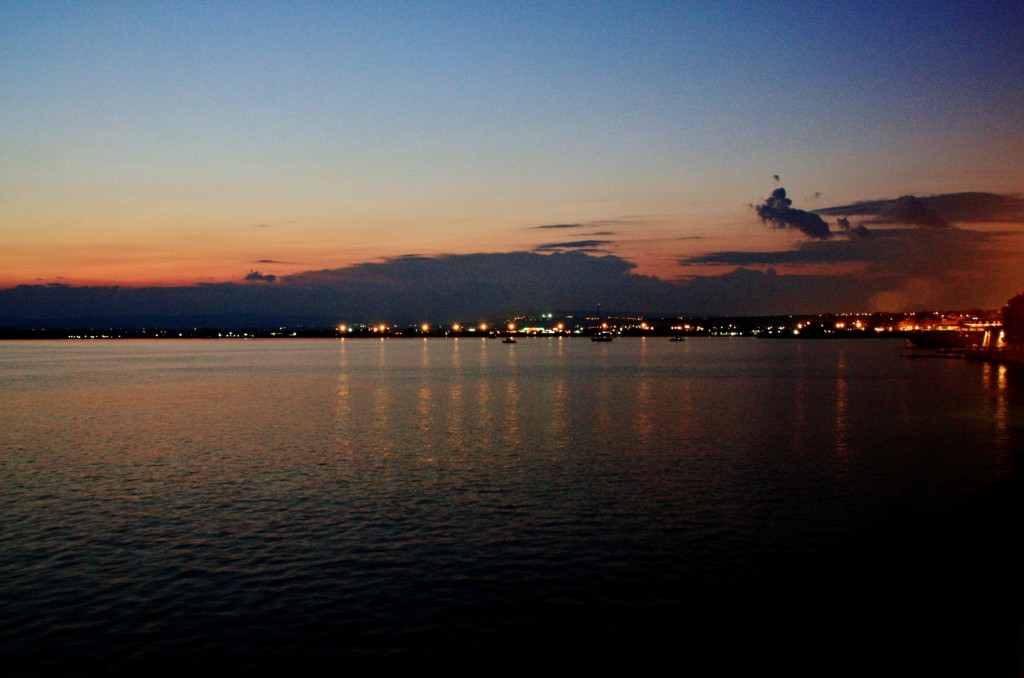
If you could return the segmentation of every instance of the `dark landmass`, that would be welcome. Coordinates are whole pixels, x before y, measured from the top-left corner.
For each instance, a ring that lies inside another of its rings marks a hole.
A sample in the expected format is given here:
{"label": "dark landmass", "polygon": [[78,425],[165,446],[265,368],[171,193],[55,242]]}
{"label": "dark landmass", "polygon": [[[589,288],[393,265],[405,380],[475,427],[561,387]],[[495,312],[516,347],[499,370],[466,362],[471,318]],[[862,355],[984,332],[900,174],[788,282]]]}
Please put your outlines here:
{"label": "dark landmass", "polygon": [[963,311],[903,313],[862,313],[720,317],[695,316],[649,317],[627,314],[547,314],[540,316],[495,317],[472,324],[449,323],[391,324],[384,322],[338,322],[321,319],[282,319],[280,324],[272,326],[233,316],[206,317],[196,324],[173,318],[122,319],[120,323],[39,319],[19,322],[0,322],[0,339],[151,339],[282,338],[387,338],[537,336],[589,336],[598,332],[609,332],[618,336],[740,336],[787,339],[798,338],[889,338],[903,336],[910,332],[969,324],[999,323],[999,311]]}

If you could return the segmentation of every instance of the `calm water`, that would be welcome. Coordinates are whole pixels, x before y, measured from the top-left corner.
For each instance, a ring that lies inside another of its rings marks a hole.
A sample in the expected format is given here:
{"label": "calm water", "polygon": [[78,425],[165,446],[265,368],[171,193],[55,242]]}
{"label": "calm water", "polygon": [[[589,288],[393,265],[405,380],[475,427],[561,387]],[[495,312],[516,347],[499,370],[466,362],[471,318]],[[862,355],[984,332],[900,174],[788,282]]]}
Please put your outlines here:
{"label": "calm water", "polygon": [[[543,654],[575,663],[673,658],[677,666],[695,668],[760,653],[766,663],[811,656],[791,634],[813,633],[827,663],[887,641],[863,633],[851,647],[822,626],[848,635],[851,604],[878,629],[899,605],[888,590],[877,594],[890,562],[953,510],[1012,471],[1024,406],[1024,376],[1004,367],[953,360],[907,360],[901,341],[777,341],[695,338],[679,344],[663,339],[619,339],[609,345],[574,339],[523,339],[514,347],[487,340],[329,340],[36,342],[0,343],[0,656],[9,665],[89,673],[173,665],[310,668],[342,662],[532,660]],[[878,595],[867,611],[857,604],[866,590]]]}

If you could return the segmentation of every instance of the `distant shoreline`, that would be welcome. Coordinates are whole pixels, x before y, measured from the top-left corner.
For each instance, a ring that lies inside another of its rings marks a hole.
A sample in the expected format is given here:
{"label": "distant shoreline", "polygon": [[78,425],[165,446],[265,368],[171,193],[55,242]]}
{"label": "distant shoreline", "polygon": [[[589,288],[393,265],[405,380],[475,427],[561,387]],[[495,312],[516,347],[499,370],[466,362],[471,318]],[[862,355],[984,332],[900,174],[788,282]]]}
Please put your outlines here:
{"label": "distant shoreline", "polygon": [[[566,338],[589,339],[595,332],[527,333],[414,333],[390,332],[386,334],[360,333],[342,334],[332,330],[299,330],[279,332],[243,330],[228,330],[211,332],[167,330],[80,330],[76,329],[8,330],[0,329],[0,341],[100,341],[123,340],[254,340],[319,339],[371,340],[394,339],[500,339],[507,336],[514,336],[521,339]],[[750,332],[695,332],[691,333],[650,331],[642,333],[623,332],[614,336],[624,338],[648,337],[662,339],[704,337],[725,338],[746,337],[796,340],[847,339],[894,339],[905,338],[906,332],[849,332],[817,335],[791,336],[766,335]]]}

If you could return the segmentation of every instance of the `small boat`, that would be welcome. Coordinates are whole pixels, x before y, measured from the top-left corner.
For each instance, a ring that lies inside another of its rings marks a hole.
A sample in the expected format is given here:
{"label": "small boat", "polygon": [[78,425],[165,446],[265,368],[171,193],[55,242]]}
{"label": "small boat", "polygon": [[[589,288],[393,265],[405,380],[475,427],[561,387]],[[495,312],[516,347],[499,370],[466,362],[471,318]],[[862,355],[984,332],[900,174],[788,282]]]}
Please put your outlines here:
{"label": "small boat", "polygon": [[681,336],[674,336],[669,340],[675,342],[680,342],[685,341],[685,338]]}
{"label": "small boat", "polygon": [[508,336],[502,339],[502,343],[509,344],[513,344],[517,343],[516,339],[514,337]]}

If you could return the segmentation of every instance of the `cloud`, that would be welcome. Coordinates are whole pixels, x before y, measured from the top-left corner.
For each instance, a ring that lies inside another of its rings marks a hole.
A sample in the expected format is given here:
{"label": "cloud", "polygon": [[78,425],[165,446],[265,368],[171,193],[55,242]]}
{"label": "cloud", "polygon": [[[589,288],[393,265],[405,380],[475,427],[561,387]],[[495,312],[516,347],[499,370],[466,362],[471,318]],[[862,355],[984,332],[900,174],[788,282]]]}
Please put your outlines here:
{"label": "cloud", "polygon": [[[811,237],[790,249],[770,252],[720,251],[679,259],[682,266],[720,267],[723,273],[690,276],[672,281],[636,274],[633,262],[599,251],[614,241],[589,237],[543,244],[534,251],[433,256],[413,254],[344,267],[274,277],[253,269],[244,282],[171,287],[76,287],[64,284],[24,285],[0,291],[0,325],[21,326],[264,326],[294,323],[328,325],[338,322],[438,322],[498,318],[524,313],[557,311],[588,312],[596,307],[652,315],[754,315],[832,311],[896,311],[929,308],[997,308],[1024,287],[1024,230],[968,230],[955,224],[971,222],[1024,224],[1024,211],[1020,197],[981,193],[959,193],[921,198],[866,201],[819,211],[837,219],[834,232],[819,215],[794,208],[781,187],[757,211],[773,227],[799,230]],[[285,263],[263,258],[260,264]]]}
{"label": "cloud", "polygon": [[841,217],[837,220],[837,224],[842,232],[851,238],[858,238],[871,237],[871,232],[862,224],[852,225],[848,218]]}
{"label": "cloud", "polygon": [[794,229],[798,230],[808,237],[818,239],[828,239],[832,236],[827,223],[818,214],[791,207],[793,201],[787,197],[785,189],[781,187],[774,190],[769,198],[759,205],[753,207],[763,222],[779,229]]}
{"label": "cloud", "polygon": [[[807,277],[808,285],[827,283],[836,299],[860,297],[863,310],[918,310],[924,308],[997,308],[1024,283],[1017,273],[1024,268],[1024,232],[1017,230],[975,230],[954,226],[950,214],[962,220],[1011,221],[1018,218],[1019,199],[989,194],[953,194],[925,199],[910,198],[865,202],[826,210],[831,214],[850,214],[869,217],[868,224],[892,224],[892,228],[867,228],[862,224],[853,225],[846,215],[837,219],[838,230],[831,234],[845,237],[819,238],[798,243],[792,249],[764,252],[730,251],[713,252],[681,259],[679,263],[685,266],[757,267],[786,266],[791,272],[799,267],[815,265],[826,277]],[[775,280],[777,303],[793,294],[792,287],[781,288]],[[792,275],[778,276],[793,284],[806,276]],[[814,299],[818,290],[808,287],[806,300]],[[838,302],[822,308],[838,308]]]}
{"label": "cloud", "polygon": [[999,244],[1020,235],[1014,232],[986,232],[957,229],[939,232],[901,229],[875,229],[862,237],[797,243],[794,249],[762,252],[728,251],[716,252],[680,259],[679,264],[686,266],[716,266],[792,265],[862,263],[869,272],[929,271],[938,274],[945,271],[950,272],[969,267],[984,268],[984,260],[992,257],[992,250],[999,250]]}
{"label": "cloud", "polygon": [[847,241],[830,241],[826,243],[817,242],[800,244],[825,244],[829,247],[806,247],[798,246],[797,249],[765,252],[727,251],[716,252],[680,259],[679,263],[684,266],[757,266],[802,265],[827,263],[832,264],[853,261],[862,261],[863,257],[857,252],[847,247]]}
{"label": "cloud", "polygon": [[905,224],[943,227],[959,223],[1024,223],[1024,200],[1021,196],[980,192],[962,192],[921,197],[907,195],[893,199],[864,201],[816,210],[819,214],[830,216],[859,216],[868,218],[865,223],[872,224]]}
{"label": "cloud", "polygon": [[946,228],[951,225],[940,213],[925,204],[921,199],[911,195],[906,195],[899,198],[894,202],[888,205],[885,210],[881,213],[882,223],[899,223],[940,228]]}
{"label": "cloud", "polygon": [[686,308],[697,309],[702,304],[686,298],[684,289],[671,282],[633,273],[635,264],[612,255],[599,256],[573,251],[547,254],[521,252],[401,258],[279,277],[276,284],[226,283],[176,287],[121,288],[105,287],[50,288],[42,285],[24,285],[0,291],[0,325],[33,322],[73,325],[163,326],[180,327],[217,323],[272,324],[296,322],[330,325],[341,321],[438,322],[499,317],[521,313],[563,310],[586,312],[601,304],[603,308],[656,313],[674,313]]}
{"label": "cloud", "polygon": [[248,274],[244,278],[245,281],[256,281],[272,283],[276,281],[277,277],[276,275],[268,274],[262,274],[261,272],[254,270],[250,270]]}
{"label": "cloud", "polygon": [[283,225],[294,224],[299,222],[296,220],[289,220],[272,223],[260,223],[252,224],[251,227],[261,229],[271,228]]}
{"label": "cloud", "polygon": [[[278,277],[275,284],[227,283],[141,288],[24,285],[0,291],[0,326],[112,326],[127,327],[266,326],[295,323],[329,326],[338,322],[436,322],[498,319],[523,313],[560,311],[586,313],[600,304],[605,310],[657,315],[738,315],[873,310],[919,310],[927,306],[946,308],[997,308],[1023,286],[1017,272],[1023,269],[1019,233],[985,234],[955,229],[894,229],[878,231],[872,239],[811,241],[788,253],[717,253],[683,261],[736,267],[720,275],[698,275],[674,282],[634,273],[635,264],[614,255],[597,256],[580,251],[488,253],[431,257],[411,256]],[[864,271],[813,275],[754,270],[746,266],[791,266],[807,263],[827,264],[862,261]]]}
{"label": "cloud", "polygon": [[530,230],[565,229],[598,228],[613,226],[641,223],[646,220],[642,217],[637,216],[612,219],[607,219],[576,223],[554,223],[528,227]]}
{"label": "cloud", "polygon": [[586,251],[603,251],[602,248],[606,245],[613,244],[613,241],[607,240],[580,240],[578,241],[571,241],[545,244],[534,248],[534,252],[559,251],[569,249],[574,249]]}
{"label": "cloud", "polygon": [[[872,200],[809,211],[794,208],[783,187],[774,190],[764,202],[753,207],[763,222],[780,229],[796,229],[811,239],[826,240],[840,232],[850,238],[866,237],[872,232],[866,225],[901,225],[940,229],[947,229],[958,223],[1024,223],[1024,200],[1019,196],[977,192],[965,192],[919,197],[912,195],[904,195],[894,199]],[[836,223],[838,231],[833,232],[821,215],[839,217]],[[850,222],[850,216],[867,218],[855,225]]]}

